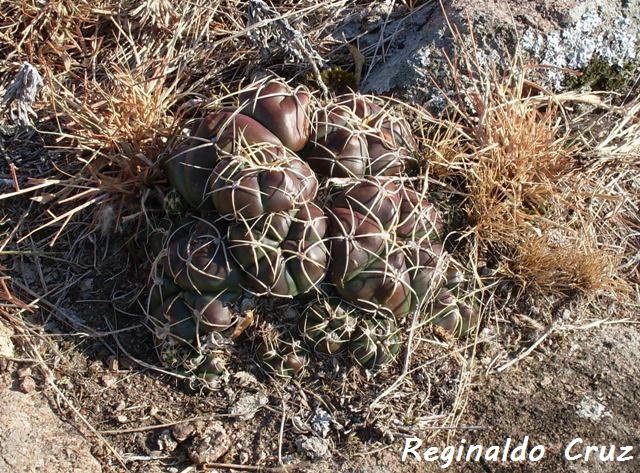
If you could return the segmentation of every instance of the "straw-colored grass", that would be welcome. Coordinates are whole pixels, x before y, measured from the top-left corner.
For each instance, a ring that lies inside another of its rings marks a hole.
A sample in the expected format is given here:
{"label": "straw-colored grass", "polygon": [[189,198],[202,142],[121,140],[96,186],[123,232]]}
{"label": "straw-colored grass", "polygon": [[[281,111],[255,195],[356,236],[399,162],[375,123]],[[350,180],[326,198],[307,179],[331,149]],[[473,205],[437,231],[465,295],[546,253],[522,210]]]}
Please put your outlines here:
{"label": "straw-colored grass", "polygon": [[[261,25],[245,25],[246,2],[149,0],[141,1],[7,0],[0,7],[0,87],[8,83],[22,61],[30,61],[42,74],[46,85],[36,105],[38,130],[48,150],[60,153],[50,176],[30,175],[18,168],[13,191],[0,195],[0,204],[32,196],[29,211],[0,243],[0,281],[0,316],[14,324],[24,324],[20,310],[46,310],[70,325],[72,334],[109,341],[109,349],[124,354],[145,369],[167,372],[130,354],[117,327],[104,332],[66,319],[61,306],[72,283],[58,280],[53,303],[37,294],[38,290],[10,281],[20,277],[8,263],[8,246],[33,254],[48,245],[63,247],[66,257],[92,260],[88,271],[95,268],[113,232],[126,232],[135,237],[162,207],[149,201],[162,196],[168,186],[160,165],[196,118],[230,99],[241,83],[263,67],[260,46],[250,42],[249,33]],[[479,64],[477,48],[454,31],[459,46],[456,61],[450,62],[450,99],[441,117],[435,117],[419,106],[398,105],[414,117],[423,157],[425,176],[445,202],[456,204],[457,225],[447,243],[457,238],[458,259],[469,264],[487,327],[498,319],[488,312],[505,303],[493,289],[501,284],[547,296],[616,294],[637,297],[639,293],[640,213],[637,201],[640,170],[640,98],[622,106],[610,106],[606,98],[590,94],[554,94],[528,80],[531,68],[515,59],[506,76]],[[401,373],[394,378],[367,378],[358,370],[350,370],[341,380],[327,375],[308,390],[304,385],[297,405],[279,384],[273,392],[281,397],[282,407],[268,408],[282,418],[279,442],[280,455],[287,417],[309,399],[339,393],[341,405],[363,409],[353,430],[375,427],[388,436],[418,432],[426,437],[444,428],[458,428],[468,400],[468,387],[476,381],[476,354],[480,327],[458,344],[413,325]],[[278,2],[279,16],[299,28],[314,47],[338,66],[349,66],[354,57],[372,59],[380,45],[355,53],[345,45],[326,42],[323,34],[363,2],[333,0],[329,2]],[[52,339],[46,339],[52,360],[41,357],[37,347],[26,344],[58,397],[60,391],[55,376],[61,355]],[[443,389],[453,400],[444,413],[429,404],[431,393],[448,373],[457,373]],[[283,61],[274,69],[294,81],[311,76],[311,64]],[[68,398],[72,412],[96,434],[90,420],[75,410],[82,403]],[[78,255],[80,242],[86,239],[94,244],[93,255]],[[480,278],[480,262],[496,270],[492,279]],[[34,300],[29,305],[18,300],[15,287]],[[580,114],[571,108],[577,103],[589,106],[589,114]],[[408,0],[400,2],[410,10],[425,2]],[[537,342],[507,365],[511,366],[538,346]],[[99,441],[115,452],[110,443],[100,436]],[[416,401],[419,390],[425,399]]]}
{"label": "straw-colored grass", "polygon": [[[0,9],[0,51],[6,59],[5,67],[0,69],[0,85],[4,74],[8,81],[16,64],[26,59],[39,68],[45,82],[40,109],[40,127],[50,136],[48,145],[77,163],[76,170],[49,189],[47,201],[63,204],[51,209],[34,231],[50,227],[65,227],[70,221],[86,220],[94,230],[100,228],[90,216],[107,212],[113,214],[111,231],[119,231],[123,222],[142,216],[140,199],[163,177],[159,172],[159,160],[172,149],[172,138],[177,137],[200,106],[219,102],[244,79],[246,64],[260,61],[260,49],[250,39],[250,32],[275,20],[266,19],[254,26],[246,25],[240,14],[248,8],[244,2],[215,1],[173,2],[165,0],[147,0],[143,2],[119,2],[107,0],[100,2],[56,0],[42,5],[36,0],[25,2],[5,2]],[[319,44],[323,30],[344,7],[345,2],[333,1],[292,9],[289,4],[281,5],[283,19],[297,22],[311,20],[320,27],[309,29],[311,39]],[[301,74],[305,74],[305,64],[292,64]]]}
{"label": "straw-colored grass", "polygon": [[[598,106],[607,106],[600,98],[589,94],[554,94],[527,79],[536,68],[522,64],[515,58],[508,74],[501,74],[482,65],[475,45],[471,43],[458,51],[457,62],[451,62],[452,89],[457,91],[457,98],[450,98],[448,105],[452,119],[438,123],[423,123],[422,131],[427,143],[427,159],[433,178],[454,187],[465,214],[464,225],[459,231],[478,245],[479,255],[498,269],[498,273],[519,283],[522,290],[533,288],[542,293],[552,294],[580,292],[591,295],[621,289],[621,280],[614,274],[619,255],[600,210],[625,199],[606,190],[606,179],[594,179],[593,165],[586,165],[585,157],[593,152],[594,143],[585,143],[583,132],[569,108],[575,103],[588,103]],[[626,129],[614,133],[626,135],[625,146],[640,142],[640,136]],[[458,35],[458,40],[462,45],[466,41]]]}

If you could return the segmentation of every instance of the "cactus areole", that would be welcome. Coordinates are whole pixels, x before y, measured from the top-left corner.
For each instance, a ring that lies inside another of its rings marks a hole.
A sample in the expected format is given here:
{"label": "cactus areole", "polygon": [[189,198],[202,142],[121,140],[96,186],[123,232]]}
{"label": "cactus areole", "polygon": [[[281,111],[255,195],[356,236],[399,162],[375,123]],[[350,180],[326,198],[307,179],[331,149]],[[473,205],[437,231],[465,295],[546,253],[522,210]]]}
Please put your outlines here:
{"label": "cactus areole", "polygon": [[[465,302],[460,267],[443,248],[443,221],[416,172],[418,150],[408,122],[383,99],[354,93],[321,103],[304,86],[293,87],[279,77],[258,80],[239,92],[236,104],[210,113],[195,124],[190,135],[164,163],[172,191],[184,200],[188,211],[170,213],[172,225],[153,240],[157,253],[152,270],[147,312],[161,356],[168,365],[211,381],[224,372],[234,344],[248,327],[253,337],[254,359],[274,376],[297,376],[313,358],[340,357],[363,369],[376,370],[393,363],[401,352],[411,313],[454,336],[462,335],[477,323],[477,308]],[[279,301],[295,315],[284,317],[281,310],[258,319],[249,307],[264,299]]]}

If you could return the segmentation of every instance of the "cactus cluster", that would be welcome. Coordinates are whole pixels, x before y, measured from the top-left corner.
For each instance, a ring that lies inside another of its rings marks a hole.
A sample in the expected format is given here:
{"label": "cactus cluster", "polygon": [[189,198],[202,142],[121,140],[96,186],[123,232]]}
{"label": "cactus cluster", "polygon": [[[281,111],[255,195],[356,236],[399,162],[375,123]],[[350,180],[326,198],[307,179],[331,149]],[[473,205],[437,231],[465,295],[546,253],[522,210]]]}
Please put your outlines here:
{"label": "cactus cluster", "polygon": [[[443,221],[416,175],[416,144],[405,119],[394,114],[385,100],[353,93],[320,105],[305,87],[294,88],[277,77],[255,82],[238,94],[238,105],[210,113],[192,129],[189,137],[164,164],[171,184],[186,203],[190,211],[174,217],[174,225],[159,239],[147,311],[164,361],[196,374],[220,372],[225,364],[224,350],[250,325],[255,324],[256,356],[269,371],[286,377],[300,371],[314,353],[324,357],[345,353],[364,368],[378,368],[393,361],[400,352],[408,314],[417,313],[424,322],[432,322],[451,335],[461,336],[478,319],[475,306],[464,302],[465,290],[460,266],[443,249]],[[273,313],[268,321],[255,321],[247,315],[248,302],[260,297],[286,300],[297,316],[293,322]]]}

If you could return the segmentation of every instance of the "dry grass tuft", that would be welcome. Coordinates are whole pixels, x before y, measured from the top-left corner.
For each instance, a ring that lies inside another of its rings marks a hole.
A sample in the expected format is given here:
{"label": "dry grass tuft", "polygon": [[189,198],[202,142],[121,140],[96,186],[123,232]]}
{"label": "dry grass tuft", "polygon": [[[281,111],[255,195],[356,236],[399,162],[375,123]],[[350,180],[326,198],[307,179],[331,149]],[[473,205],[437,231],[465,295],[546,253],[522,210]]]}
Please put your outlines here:
{"label": "dry grass tuft", "polygon": [[563,245],[553,241],[548,235],[541,235],[525,239],[517,245],[511,245],[515,252],[512,259],[507,260],[505,271],[524,286],[530,284],[540,292],[559,293],[581,292],[589,294],[596,293],[604,288],[611,288],[614,282],[611,276],[614,270],[611,256],[594,248],[595,244],[587,244],[583,249],[575,242],[568,245]]}
{"label": "dry grass tuft", "polygon": [[157,153],[160,147],[158,141],[159,137],[167,135],[171,119],[168,113],[175,104],[178,97],[175,82],[166,84],[167,69],[165,64],[154,64],[150,61],[133,69],[128,69],[123,65],[114,64],[113,68],[102,81],[84,79],[79,88],[68,89],[51,77],[50,82],[58,91],[53,100],[59,119],[65,119],[64,130],[61,134],[68,133],[67,138],[77,143],[76,148],[85,151],[96,151],[107,154],[118,153],[130,156],[137,152]]}
{"label": "dry grass tuft", "polygon": [[531,216],[543,214],[546,207],[558,194],[557,181],[569,173],[571,166],[568,156],[570,151],[564,145],[562,138],[557,138],[559,127],[556,120],[556,113],[553,107],[541,112],[526,101],[502,95],[492,97],[491,103],[476,103],[474,107],[479,115],[476,125],[472,127],[472,138],[477,149],[474,158],[478,161],[469,174],[470,190],[471,194],[468,207],[469,219],[478,237],[486,242],[504,242],[512,236],[512,229],[532,220]]}
{"label": "dry grass tuft", "polygon": [[101,206],[118,209],[114,219],[116,231],[122,218],[127,218],[121,212],[131,212],[140,209],[138,205],[126,206],[128,200],[139,198],[160,179],[158,160],[171,136],[175,133],[175,117],[173,112],[180,97],[177,80],[170,80],[167,61],[148,60],[131,70],[124,64],[115,64],[110,72],[100,81],[84,78],[79,87],[67,88],[53,77],[49,77],[49,84],[59,92],[52,99],[59,127],[55,146],[58,150],[79,156],[83,168],[69,179],[54,198],[58,205],[73,201],[84,204],[87,198],[98,199]]}
{"label": "dry grass tuft", "polygon": [[[144,199],[163,177],[157,172],[160,158],[171,150],[174,136],[179,135],[196,108],[209,102],[218,102],[246,76],[260,69],[261,51],[250,39],[251,33],[282,19],[299,26],[313,44],[322,45],[323,30],[336,21],[347,2],[338,0],[294,8],[296,2],[283,2],[278,8],[281,16],[249,26],[245,24],[246,2],[231,2],[227,0],[182,2],[166,0],[125,1],[105,0],[100,2],[59,0],[43,3],[37,0],[4,2],[0,8],[0,53],[6,60],[6,69],[0,68],[0,85],[3,75],[11,77],[17,64],[28,59],[46,79],[38,127],[48,132],[50,148],[62,153],[69,161],[64,177],[48,189],[49,193],[42,201],[49,204],[34,233],[50,226],[60,230],[51,240],[52,245],[72,220],[89,223],[87,235],[101,227],[92,216],[107,213],[113,216],[110,231],[119,231],[124,222],[144,219]],[[303,75],[310,65],[283,63],[282,67]]]}
{"label": "dry grass tuft", "polygon": [[478,49],[454,32],[460,45],[456,61],[450,60],[453,88],[458,94],[447,99],[451,120],[428,127],[430,169],[436,179],[450,183],[461,192],[467,227],[463,236],[471,236],[478,245],[479,254],[498,269],[499,274],[518,282],[522,290],[532,288],[543,293],[553,294],[578,292],[588,294],[620,288],[615,273],[617,252],[602,230],[607,225],[594,209],[593,196],[608,194],[600,183],[596,183],[582,162],[588,146],[577,138],[565,102],[584,100],[579,94],[562,100],[526,78],[534,66],[526,67],[513,58],[508,75],[501,75],[485,65]]}

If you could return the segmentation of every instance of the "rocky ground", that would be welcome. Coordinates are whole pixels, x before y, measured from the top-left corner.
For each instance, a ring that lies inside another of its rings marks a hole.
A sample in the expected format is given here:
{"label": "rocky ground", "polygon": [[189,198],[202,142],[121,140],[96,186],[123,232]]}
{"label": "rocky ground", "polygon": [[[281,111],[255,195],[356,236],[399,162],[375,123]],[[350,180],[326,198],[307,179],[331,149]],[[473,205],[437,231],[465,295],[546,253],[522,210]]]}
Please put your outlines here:
{"label": "rocky ground", "polygon": [[[451,432],[448,437],[441,436],[434,440],[424,439],[424,446],[459,446],[463,438],[469,443],[503,446],[507,438],[511,438],[514,446],[528,435],[530,448],[536,445],[545,446],[545,456],[538,462],[455,462],[445,471],[510,472],[636,472],[640,466],[640,413],[637,408],[638,370],[640,363],[639,331],[636,323],[613,323],[573,333],[558,335],[535,351],[531,356],[500,374],[478,377],[469,394],[467,411],[459,423],[474,429]],[[56,399],[35,389],[25,388],[24,384],[14,378],[14,384],[5,384],[0,398],[3,406],[0,456],[3,462],[0,471],[15,472],[47,471],[68,472],[91,472],[104,471],[91,453],[94,446],[54,413],[49,404]],[[400,462],[405,440],[399,438],[381,449],[342,461],[338,464],[323,462],[301,469],[305,471],[336,471],[370,473],[386,471],[443,471],[438,464],[411,460]],[[591,445],[606,447],[606,453],[614,444],[617,458],[621,455],[625,446],[633,446],[632,461],[600,461],[597,455],[585,462],[581,456],[570,461],[564,457],[567,446],[577,437],[585,441],[568,451],[571,457],[584,455],[584,447]],[[154,466],[149,471],[164,471]]]}
{"label": "rocky ground", "polygon": [[[106,273],[102,278],[85,271],[95,266],[95,255],[85,248],[83,267],[63,268],[29,260],[16,279],[33,288],[41,283],[55,288],[61,278],[84,275],[54,294],[67,297],[42,304],[47,314],[33,320],[45,329],[28,333],[9,330],[10,324],[0,324],[0,472],[196,471],[191,465],[199,455],[218,460],[218,449],[236,451],[227,461],[240,465],[237,471],[256,470],[252,465],[278,454],[281,410],[276,395],[249,379],[235,380],[230,389],[211,397],[186,392],[174,379],[131,361],[131,357],[152,363],[155,355],[144,347],[150,335],[136,328],[140,321],[134,317],[123,317],[117,328],[106,323],[114,320],[107,293],[131,291],[125,279],[117,288]],[[640,336],[637,301],[620,312],[604,303],[593,324],[570,325],[580,314],[574,314],[559,330],[540,323],[498,364],[479,356],[470,385],[463,398],[458,430],[424,431],[424,446],[459,446],[461,442],[502,446],[509,437],[515,444],[527,436],[530,446],[543,445],[546,453],[539,462],[454,462],[445,469],[441,463],[400,461],[405,440],[398,432],[371,445],[342,443],[342,449],[326,450],[327,445],[284,444],[285,463],[293,452],[302,452],[299,470],[380,473],[384,471],[571,472],[640,472],[640,413],[637,394],[640,384]],[[533,60],[552,66],[540,79],[550,88],[563,86],[566,68],[585,70],[595,60],[605,59],[605,72],[625,75],[637,63],[640,34],[640,5],[636,2],[552,0],[536,2],[454,0],[447,3],[444,15],[435,1],[420,4],[411,14],[396,16],[386,1],[339,25],[334,37],[358,38],[360,48],[376,59],[363,69],[362,90],[395,94],[438,108],[443,94],[432,86],[431,76],[440,76],[452,40],[447,21],[469,36],[469,18],[473,21],[477,43],[487,64],[509,65],[497,51],[506,45],[512,52],[516,44]],[[568,453],[581,456],[586,445],[603,446],[621,460],[627,446],[633,447],[630,461],[602,461],[565,458],[566,446],[577,437],[583,440]],[[129,353],[103,334],[120,328]],[[207,471],[228,471],[225,456]],[[496,371],[529,347],[533,348],[515,364]],[[40,348],[55,371],[45,370]],[[219,418],[204,425],[202,413]],[[537,319],[553,319],[550,308]],[[63,316],[54,314],[62,307],[68,309]],[[444,366],[447,376],[456,369]],[[316,438],[299,434],[301,440]],[[127,258],[128,267],[136,265]]]}

